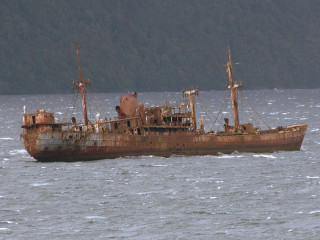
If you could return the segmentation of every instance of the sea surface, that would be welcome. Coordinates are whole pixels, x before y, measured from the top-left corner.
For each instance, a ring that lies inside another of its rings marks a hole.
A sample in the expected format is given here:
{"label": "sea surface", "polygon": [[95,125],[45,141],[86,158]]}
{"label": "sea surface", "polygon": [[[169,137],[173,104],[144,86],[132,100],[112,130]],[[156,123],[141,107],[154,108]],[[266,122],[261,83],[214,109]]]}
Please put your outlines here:
{"label": "sea surface", "polygon": [[[0,96],[0,239],[135,239],[139,240],[160,239],[319,239],[320,233],[320,90],[275,90],[243,91],[240,97],[240,119],[242,123],[251,122],[262,128],[274,127],[299,123],[307,123],[308,127],[301,151],[264,153],[240,153],[199,156],[173,156],[168,158],[151,156],[131,157],[85,162],[66,163],[62,162],[42,163],[36,161],[27,154],[20,140],[23,106],[29,114],[41,108],[54,113],[57,120],[74,116],[80,121],[82,117],[80,101],[73,107],[74,95],[36,95]],[[218,120],[212,129],[212,124],[217,116],[221,119],[227,117],[233,123],[229,98],[227,107],[223,105],[228,91],[201,91],[196,102],[198,120],[203,117],[206,131],[220,129],[224,121]],[[98,111],[103,118],[116,116],[115,106],[119,104],[121,94],[91,93],[89,97],[89,117],[94,121]],[[138,93],[138,101],[150,106],[161,104],[166,100],[173,105],[182,98],[182,93],[162,92],[160,93]]]}

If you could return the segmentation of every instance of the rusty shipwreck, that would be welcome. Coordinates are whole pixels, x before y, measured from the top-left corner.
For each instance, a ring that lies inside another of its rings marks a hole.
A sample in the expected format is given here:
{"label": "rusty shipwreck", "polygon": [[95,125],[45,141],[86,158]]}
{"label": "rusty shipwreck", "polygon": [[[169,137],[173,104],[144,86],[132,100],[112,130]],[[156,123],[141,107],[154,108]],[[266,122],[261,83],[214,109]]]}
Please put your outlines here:
{"label": "rusty shipwreck", "polygon": [[176,106],[170,106],[165,102],[163,106],[151,107],[145,107],[142,103],[138,104],[136,93],[123,95],[120,100],[120,106],[115,107],[119,117],[112,119],[97,119],[94,123],[88,120],[85,91],[89,81],[82,80],[78,44],[77,51],[80,79],[81,80],[73,85],[81,92],[84,123],[78,123],[74,117],[67,122],[56,122],[54,114],[41,110],[31,114],[24,113],[21,139],[28,153],[38,161],[77,161],[106,159],[124,156],[155,155],[159,156],[182,155],[202,155],[224,153],[231,153],[235,151],[244,152],[268,152],[281,150],[285,151],[300,150],[303,141],[307,126],[306,124],[300,124],[278,127],[274,129],[261,130],[254,127],[252,123],[240,124],[238,113],[237,92],[241,84],[233,81],[231,56],[229,51],[229,60],[227,64],[227,71],[229,79],[228,87],[230,91],[235,125],[229,125],[229,120],[225,119],[224,130],[216,132],[205,132],[202,119],[200,119],[200,127],[197,127],[194,99],[198,93],[197,89],[182,92],[187,98],[187,102]]}

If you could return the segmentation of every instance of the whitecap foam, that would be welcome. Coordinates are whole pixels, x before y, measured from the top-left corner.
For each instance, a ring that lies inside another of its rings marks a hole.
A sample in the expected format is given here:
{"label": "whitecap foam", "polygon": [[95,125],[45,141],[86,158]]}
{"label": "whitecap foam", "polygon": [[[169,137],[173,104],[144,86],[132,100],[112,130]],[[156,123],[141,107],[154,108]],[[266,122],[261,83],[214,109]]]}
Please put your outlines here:
{"label": "whitecap foam", "polygon": [[9,137],[2,137],[4,138],[0,138],[0,140],[15,140],[13,138]]}
{"label": "whitecap foam", "polygon": [[320,210],[314,210],[316,211],[311,211],[310,214],[320,214]]}
{"label": "whitecap foam", "polygon": [[49,185],[49,183],[35,183],[30,185],[36,187]]}
{"label": "whitecap foam", "polygon": [[306,178],[311,179],[320,179],[320,176],[316,176],[310,177],[312,176],[306,176]]}
{"label": "whitecap foam", "polygon": [[105,217],[103,216],[86,216],[87,219],[105,219]]}
{"label": "whitecap foam", "polygon": [[151,192],[140,192],[135,194],[139,195],[145,195],[153,193]]}
{"label": "whitecap foam", "polygon": [[252,155],[255,157],[259,157],[266,158],[275,159],[276,157],[272,155],[260,154],[258,155]]}
{"label": "whitecap foam", "polygon": [[233,158],[237,157],[236,156],[228,155],[221,155],[223,156],[218,156],[218,158],[228,159]]}
{"label": "whitecap foam", "polygon": [[162,165],[158,164],[160,165],[153,165],[151,166],[158,167],[167,167],[169,165]]}
{"label": "whitecap foam", "polygon": [[23,154],[28,152],[24,149],[15,149],[17,150],[13,150],[9,151],[9,154],[12,155]]}
{"label": "whitecap foam", "polygon": [[319,131],[319,128],[314,128],[316,129],[311,129],[311,132],[315,132]]}
{"label": "whitecap foam", "polygon": [[10,221],[0,221],[3,223],[12,224],[14,222]]}

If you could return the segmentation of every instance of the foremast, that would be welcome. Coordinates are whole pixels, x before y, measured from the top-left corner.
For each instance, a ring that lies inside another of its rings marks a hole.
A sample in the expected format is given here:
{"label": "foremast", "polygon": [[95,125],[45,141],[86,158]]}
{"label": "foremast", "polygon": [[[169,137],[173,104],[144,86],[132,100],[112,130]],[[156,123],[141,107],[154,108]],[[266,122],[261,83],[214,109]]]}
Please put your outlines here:
{"label": "foremast", "polygon": [[89,80],[85,81],[82,78],[81,67],[80,63],[80,59],[79,50],[78,41],[76,41],[76,48],[78,61],[79,73],[79,82],[74,82],[73,85],[80,89],[82,102],[83,112],[84,117],[84,121],[85,125],[88,125],[88,119],[86,103],[86,99],[85,90],[88,84],[89,86],[90,82]]}
{"label": "foremast", "polygon": [[234,118],[235,124],[235,128],[238,129],[239,129],[239,120],[238,107],[237,96],[236,92],[237,88],[241,87],[242,85],[242,83],[236,82],[233,81],[233,77],[232,66],[231,55],[230,48],[228,45],[228,50],[229,60],[227,63],[227,68],[226,70],[228,74],[229,78],[229,84],[228,88],[230,89],[232,105],[233,109]]}

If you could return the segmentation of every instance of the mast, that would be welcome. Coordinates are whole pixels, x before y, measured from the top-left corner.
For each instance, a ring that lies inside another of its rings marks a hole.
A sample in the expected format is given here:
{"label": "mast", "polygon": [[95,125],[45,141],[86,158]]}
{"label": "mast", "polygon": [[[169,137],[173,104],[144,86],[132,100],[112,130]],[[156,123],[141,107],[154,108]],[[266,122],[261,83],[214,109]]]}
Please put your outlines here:
{"label": "mast", "polygon": [[89,80],[87,81],[83,81],[82,76],[81,70],[80,59],[79,50],[78,41],[76,41],[76,48],[78,60],[79,73],[80,81],[75,83],[74,81],[73,85],[80,88],[82,103],[83,110],[84,120],[85,125],[88,125],[88,120],[86,104],[85,89],[90,82]]}
{"label": "mast", "polygon": [[241,83],[238,83],[233,81],[232,64],[231,58],[230,47],[228,46],[229,61],[227,63],[227,68],[226,70],[228,74],[229,78],[229,84],[228,88],[230,88],[231,97],[233,110],[235,124],[235,128],[239,128],[239,122],[238,105],[237,100],[236,89],[241,86]]}
{"label": "mast", "polygon": [[183,91],[184,95],[189,95],[190,103],[191,112],[192,122],[192,126],[193,130],[196,130],[197,129],[196,120],[195,110],[194,99],[194,95],[197,95],[199,91],[198,89],[194,89],[194,90],[187,91]]}

